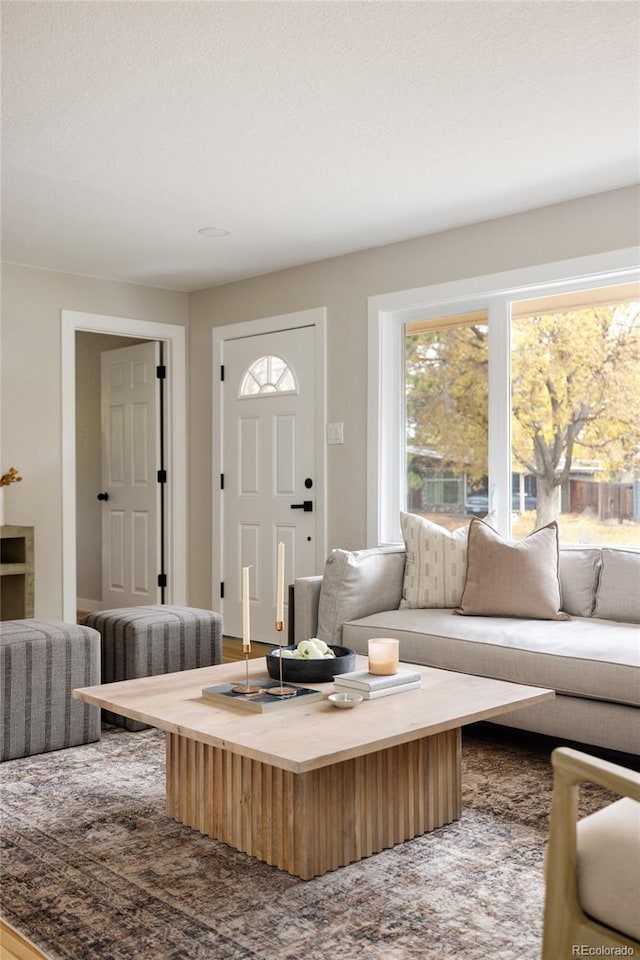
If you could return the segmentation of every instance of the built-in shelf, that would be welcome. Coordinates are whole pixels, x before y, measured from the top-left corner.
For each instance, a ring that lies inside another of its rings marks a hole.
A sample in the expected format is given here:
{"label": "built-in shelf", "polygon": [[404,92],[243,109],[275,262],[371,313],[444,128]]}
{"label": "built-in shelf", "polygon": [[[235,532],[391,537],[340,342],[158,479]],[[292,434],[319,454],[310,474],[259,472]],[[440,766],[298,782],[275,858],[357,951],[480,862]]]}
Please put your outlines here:
{"label": "built-in shelf", "polygon": [[34,527],[3,525],[0,529],[0,620],[30,619],[34,617]]}

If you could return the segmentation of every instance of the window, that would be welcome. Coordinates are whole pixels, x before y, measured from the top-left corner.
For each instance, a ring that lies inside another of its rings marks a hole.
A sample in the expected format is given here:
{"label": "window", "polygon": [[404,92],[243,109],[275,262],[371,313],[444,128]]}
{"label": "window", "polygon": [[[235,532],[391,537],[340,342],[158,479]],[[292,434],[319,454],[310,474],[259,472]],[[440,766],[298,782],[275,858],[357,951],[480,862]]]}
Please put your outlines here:
{"label": "window", "polygon": [[242,379],[239,393],[239,397],[255,397],[261,395],[277,393],[297,393],[297,386],[294,373],[283,358],[273,355],[267,355],[258,358],[251,365]]}
{"label": "window", "polygon": [[522,478],[535,480],[535,499],[532,510],[521,515],[512,527],[518,538],[552,520],[558,520],[561,540],[567,543],[595,543],[621,546],[640,544],[640,303],[633,283],[618,287],[584,290],[576,294],[519,302],[512,304],[511,335],[511,415],[513,468]]}
{"label": "window", "polygon": [[470,515],[468,496],[485,492],[488,469],[488,317],[486,310],[475,313],[405,324],[405,400],[406,510],[420,514],[451,529],[459,527],[463,518]]}
{"label": "window", "polygon": [[[400,541],[399,509],[421,513],[452,529],[493,508],[501,534],[519,538],[551,519],[557,519],[563,543],[640,544],[640,278],[635,251],[621,251],[609,258],[598,257],[370,299],[368,543]],[[618,263],[604,272],[597,264],[613,260]]]}

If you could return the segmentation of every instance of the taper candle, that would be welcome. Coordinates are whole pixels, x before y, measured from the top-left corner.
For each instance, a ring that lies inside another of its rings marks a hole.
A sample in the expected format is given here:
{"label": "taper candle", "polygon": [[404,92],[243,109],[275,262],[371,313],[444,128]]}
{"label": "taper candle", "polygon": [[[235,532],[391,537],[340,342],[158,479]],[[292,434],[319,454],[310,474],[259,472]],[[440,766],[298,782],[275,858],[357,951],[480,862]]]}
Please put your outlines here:
{"label": "taper candle", "polygon": [[284,618],[284,543],[279,541],[277,556],[277,579],[276,602],[276,622],[283,622]]}
{"label": "taper candle", "polygon": [[250,608],[249,585],[249,567],[243,567],[242,596],[243,628],[242,652],[250,652],[251,648],[250,637]]}

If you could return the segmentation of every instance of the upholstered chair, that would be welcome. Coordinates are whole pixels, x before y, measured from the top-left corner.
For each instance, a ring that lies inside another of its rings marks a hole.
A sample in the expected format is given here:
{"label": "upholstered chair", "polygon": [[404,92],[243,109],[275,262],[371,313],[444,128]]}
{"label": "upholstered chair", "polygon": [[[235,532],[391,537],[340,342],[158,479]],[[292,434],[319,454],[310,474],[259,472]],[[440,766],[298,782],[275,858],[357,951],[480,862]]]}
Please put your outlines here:
{"label": "upholstered chair", "polygon": [[[546,865],[546,893],[544,915],[543,960],[567,960],[571,957],[593,955],[640,956],[640,775],[616,764],[591,757],[570,748],[559,748],[553,751],[554,784]],[[595,813],[578,820],[578,795],[580,783],[594,783],[610,790],[620,798]]]}

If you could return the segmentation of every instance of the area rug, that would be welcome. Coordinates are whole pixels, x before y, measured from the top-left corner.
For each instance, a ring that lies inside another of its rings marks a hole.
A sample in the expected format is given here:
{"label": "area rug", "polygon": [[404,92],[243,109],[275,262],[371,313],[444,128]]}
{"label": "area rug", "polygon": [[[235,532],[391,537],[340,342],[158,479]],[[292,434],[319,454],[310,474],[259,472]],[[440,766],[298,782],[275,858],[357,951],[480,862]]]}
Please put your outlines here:
{"label": "area rug", "polygon": [[[549,746],[475,729],[464,739],[464,811],[461,821],[306,883],[172,821],[164,815],[164,736],[156,730],[134,733],[108,727],[101,742],[3,764],[1,770],[2,915],[55,960],[352,960],[529,960],[540,956],[543,897],[543,860],[551,792]],[[587,809],[598,809],[609,797],[595,788],[586,795]]]}

